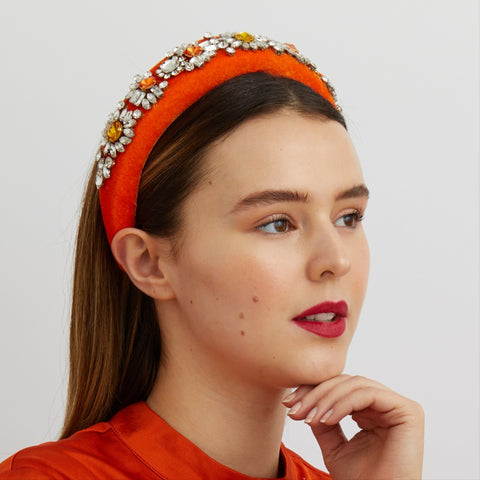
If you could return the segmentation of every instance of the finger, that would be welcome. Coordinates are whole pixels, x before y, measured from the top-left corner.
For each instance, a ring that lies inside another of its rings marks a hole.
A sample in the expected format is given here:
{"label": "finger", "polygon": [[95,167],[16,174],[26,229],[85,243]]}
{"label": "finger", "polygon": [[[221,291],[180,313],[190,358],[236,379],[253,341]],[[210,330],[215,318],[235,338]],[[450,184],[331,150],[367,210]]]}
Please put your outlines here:
{"label": "finger", "polygon": [[343,381],[335,383],[332,388],[329,388],[317,401],[305,418],[307,423],[316,422],[321,420],[325,421],[332,413],[333,406],[342,399],[348,398],[356,391],[364,389],[372,389],[381,392],[393,392],[386,387],[378,383],[360,376],[349,377],[347,376]]}
{"label": "finger", "polygon": [[289,393],[282,401],[283,404],[288,407],[292,407],[295,403],[305,396],[305,394],[312,390],[316,386],[312,385],[302,385],[292,392]]}
{"label": "finger", "polygon": [[308,414],[316,405],[321,398],[338,385],[346,381],[350,378],[348,375],[338,375],[338,376],[330,379],[314,387],[304,385],[298,388],[294,397],[291,398],[287,397],[289,401],[287,406],[291,407],[288,413],[289,416],[295,420],[304,420]]}
{"label": "finger", "polygon": [[380,389],[374,386],[367,386],[355,390],[342,397],[336,398],[330,406],[322,406],[322,410],[318,409],[315,413],[308,421],[312,424],[319,422],[328,425],[333,425],[337,423],[347,415],[352,415],[355,421],[364,429],[372,429],[378,427],[391,427],[405,422],[401,406],[401,397],[395,393]]}

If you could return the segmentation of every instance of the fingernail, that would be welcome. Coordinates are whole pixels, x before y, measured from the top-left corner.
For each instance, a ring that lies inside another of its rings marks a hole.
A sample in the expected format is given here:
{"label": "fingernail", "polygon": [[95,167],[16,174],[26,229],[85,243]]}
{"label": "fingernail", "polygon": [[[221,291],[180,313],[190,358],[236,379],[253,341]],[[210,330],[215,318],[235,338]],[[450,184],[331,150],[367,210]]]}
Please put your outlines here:
{"label": "fingernail", "polygon": [[282,401],[283,403],[287,403],[291,401],[295,396],[295,392],[288,394]]}
{"label": "fingernail", "polygon": [[325,423],[328,418],[330,417],[333,412],[333,408],[332,408],[326,412],[320,420],[321,423]]}
{"label": "fingernail", "polygon": [[317,412],[317,407],[314,407],[307,416],[304,421],[305,423],[310,424],[312,421],[314,417]]}
{"label": "fingernail", "polygon": [[297,402],[288,412],[288,415],[292,415],[298,412],[301,407],[301,402]]}

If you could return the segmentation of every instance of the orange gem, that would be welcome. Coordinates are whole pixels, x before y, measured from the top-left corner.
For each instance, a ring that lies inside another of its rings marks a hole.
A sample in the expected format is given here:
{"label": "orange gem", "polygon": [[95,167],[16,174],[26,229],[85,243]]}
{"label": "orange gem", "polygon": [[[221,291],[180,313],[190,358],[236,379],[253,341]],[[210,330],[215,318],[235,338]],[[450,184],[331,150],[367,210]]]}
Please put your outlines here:
{"label": "orange gem", "polygon": [[242,32],[234,35],[235,39],[243,42],[248,43],[252,42],[254,40],[254,36],[250,34],[247,32]]}
{"label": "orange gem", "polygon": [[139,82],[139,87],[143,92],[147,91],[154,86],[156,82],[154,78],[152,77],[148,77]]}
{"label": "orange gem", "polygon": [[299,52],[295,45],[290,43],[285,43],[285,46],[289,47],[288,48],[296,53],[300,53]]}
{"label": "orange gem", "polygon": [[123,126],[121,122],[119,121],[114,121],[110,126],[107,132],[107,140],[112,143],[117,141],[121,136],[123,132]]}
{"label": "orange gem", "polygon": [[200,55],[203,51],[201,47],[197,45],[191,45],[193,46],[189,46],[184,52],[185,57],[190,58],[196,57]]}

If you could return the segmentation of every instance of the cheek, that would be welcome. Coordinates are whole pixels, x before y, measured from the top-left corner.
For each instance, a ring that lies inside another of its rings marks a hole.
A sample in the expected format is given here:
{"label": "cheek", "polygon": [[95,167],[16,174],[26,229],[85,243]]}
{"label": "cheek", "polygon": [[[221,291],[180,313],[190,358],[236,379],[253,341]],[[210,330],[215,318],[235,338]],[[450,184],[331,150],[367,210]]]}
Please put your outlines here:
{"label": "cheek", "polygon": [[241,323],[246,323],[259,314],[265,314],[273,310],[279,313],[286,310],[281,301],[291,289],[289,282],[294,273],[289,271],[295,263],[290,259],[286,259],[284,255],[277,255],[257,249],[251,248],[246,241],[236,245],[234,241],[221,245],[197,245],[196,251],[192,251],[183,269],[184,273],[181,285],[184,294],[188,292],[198,303],[198,315],[202,309],[213,315],[232,316]]}

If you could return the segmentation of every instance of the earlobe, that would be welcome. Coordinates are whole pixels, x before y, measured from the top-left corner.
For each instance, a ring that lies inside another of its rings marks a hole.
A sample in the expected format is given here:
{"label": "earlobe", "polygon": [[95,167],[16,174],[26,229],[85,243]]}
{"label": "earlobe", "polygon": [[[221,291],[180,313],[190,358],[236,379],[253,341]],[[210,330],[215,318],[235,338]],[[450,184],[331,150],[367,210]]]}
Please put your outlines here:
{"label": "earlobe", "polygon": [[169,240],[163,238],[155,237],[139,229],[133,228],[125,228],[116,233],[112,240],[111,249],[116,260],[121,266],[135,285],[138,288],[150,297],[160,300],[168,300],[174,298],[175,295],[168,278],[167,265],[171,262],[170,255],[171,245]]}

